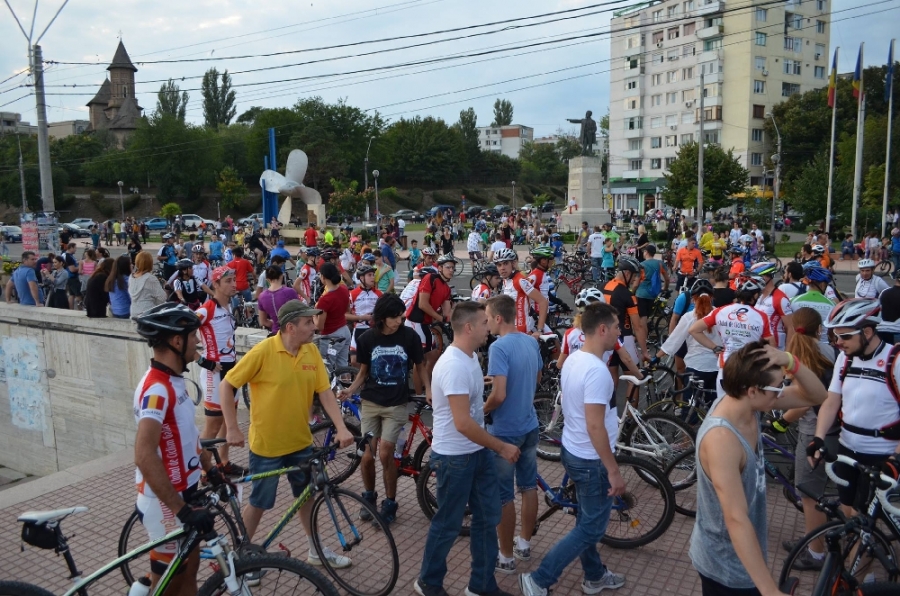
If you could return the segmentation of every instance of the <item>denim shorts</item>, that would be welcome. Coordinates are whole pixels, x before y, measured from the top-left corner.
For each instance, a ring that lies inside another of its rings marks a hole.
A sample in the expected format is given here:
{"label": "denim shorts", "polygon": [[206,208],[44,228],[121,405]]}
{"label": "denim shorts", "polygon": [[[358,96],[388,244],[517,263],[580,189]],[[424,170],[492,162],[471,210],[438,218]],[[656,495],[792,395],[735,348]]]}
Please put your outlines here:
{"label": "denim shorts", "polygon": [[[257,474],[294,466],[299,466],[307,462],[313,454],[312,446],[290,454],[277,457],[265,457],[257,455],[250,451],[249,456],[250,475]],[[249,503],[254,507],[265,510],[271,509],[275,503],[277,488],[280,476],[277,475],[253,481]],[[308,483],[304,472],[297,471],[288,473],[287,477],[292,489],[293,497],[298,497],[303,491]]]}
{"label": "denim shorts", "polygon": [[539,437],[539,427],[535,429],[523,435],[512,437],[496,436],[499,440],[517,446],[520,450],[520,456],[515,464],[511,464],[498,454],[494,453],[494,464],[497,476],[501,506],[515,500],[514,479],[519,492],[523,492],[536,489],[537,469],[536,454]]}

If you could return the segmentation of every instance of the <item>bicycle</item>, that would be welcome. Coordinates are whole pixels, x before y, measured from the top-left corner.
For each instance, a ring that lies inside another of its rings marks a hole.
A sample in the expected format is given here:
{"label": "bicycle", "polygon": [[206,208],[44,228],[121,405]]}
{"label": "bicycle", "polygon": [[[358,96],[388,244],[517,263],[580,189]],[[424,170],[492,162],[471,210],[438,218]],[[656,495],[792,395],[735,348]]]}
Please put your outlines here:
{"label": "bicycle", "polygon": [[[276,545],[290,557],[290,549],[275,541],[301,507],[312,499],[311,524],[312,543],[319,560],[328,574],[342,588],[355,596],[385,596],[393,590],[399,574],[399,558],[396,546],[388,525],[379,515],[376,508],[357,494],[339,487],[329,477],[324,461],[338,446],[332,443],[314,450],[307,463],[235,479],[219,488],[231,511],[220,508],[217,512],[223,519],[239,552],[266,553],[271,546]],[[303,472],[309,483],[258,546],[249,542],[240,509],[238,485],[269,477],[285,475],[297,471]],[[326,552],[356,554],[357,561],[375,560],[380,563],[378,567],[353,565],[340,569],[328,560]],[[139,521],[135,512],[128,520],[120,535],[119,551],[127,549],[131,533]],[[365,509],[373,516],[371,521],[359,526],[354,522],[360,509]],[[370,433],[360,439],[356,445],[357,456],[361,456],[372,437]],[[224,442],[224,438],[201,441],[202,448],[209,449]],[[127,580],[136,577],[131,564],[121,569]],[[201,559],[209,559],[212,553],[201,549]],[[212,450],[215,461],[219,463],[217,451]]]}
{"label": "bicycle", "polygon": [[[58,510],[27,512],[18,517],[23,524],[22,541],[41,549],[52,550],[63,557],[73,583],[63,596],[88,596],[88,588],[103,577],[146,554],[151,550],[167,542],[179,541],[178,550],[150,596],[160,596],[167,590],[172,580],[181,570],[190,553],[204,541],[206,545],[203,549],[218,568],[203,584],[197,593],[201,596],[216,594],[249,594],[248,581],[251,577],[265,575],[268,583],[287,584],[290,575],[295,576],[297,583],[294,589],[300,591],[312,590],[325,596],[338,596],[338,592],[324,576],[309,565],[288,557],[263,554],[248,556],[232,549],[227,537],[212,533],[202,536],[194,528],[179,528],[158,539],[124,553],[86,577],[78,569],[68,543],[68,537],[62,533],[61,522],[71,515],[87,511],[87,507],[72,507]],[[53,596],[51,592],[36,585],[14,581],[0,581],[0,596]],[[215,491],[199,494],[200,504],[211,508],[214,514],[220,515],[219,496]],[[142,575],[142,585],[149,586]]]}

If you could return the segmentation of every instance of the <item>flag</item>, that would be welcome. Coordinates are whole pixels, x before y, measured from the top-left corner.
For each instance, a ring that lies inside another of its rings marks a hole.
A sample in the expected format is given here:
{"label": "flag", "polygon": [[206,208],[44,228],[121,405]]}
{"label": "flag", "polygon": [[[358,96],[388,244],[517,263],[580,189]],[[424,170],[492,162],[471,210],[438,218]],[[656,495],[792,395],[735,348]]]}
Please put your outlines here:
{"label": "flag", "polygon": [[141,405],[141,410],[162,410],[165,406],[165,397],[158,395],[147,395],[143,397]]}
{"label": "flag", "polygon": [[829,80],[828,93],[828,106],[832,108],[835,106],[836,94],[837,68],[838,50],[835,49],[832,68]]}
{"label": "flag", "polygon": [[863,77],[862,54],[862,47],[861,45],[852,83],[853,91],[853,96],[860,102],[863,95]]}
{"label": "flag", "polygon": [[888,67],[885,88],[885,102],[889,104],[892,93],[893,75],[894,60],[893,58],[894,42],[892,39],[889,48]]}

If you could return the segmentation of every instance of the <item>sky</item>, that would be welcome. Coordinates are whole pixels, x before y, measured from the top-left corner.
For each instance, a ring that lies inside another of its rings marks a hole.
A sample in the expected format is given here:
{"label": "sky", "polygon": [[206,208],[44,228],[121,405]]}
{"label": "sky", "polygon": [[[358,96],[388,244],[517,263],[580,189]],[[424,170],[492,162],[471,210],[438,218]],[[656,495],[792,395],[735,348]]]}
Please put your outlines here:
{"label": "sky", "polygon": [[[101,84],[121,36],[136,68],[138,101],[148,115],[155,107],[157,90],[170,77],[190,93],[187,117],[191,123],[203,123],[200,77],[211,67],[232,72],[238,115],[252,106],[289,107],[299,98],[319,95],[329,103],[344,97],[349,104],[380,113],[389,120],[430,115],[455,123],[461,110],[474,107],[480,125],[490,125],[494,100],[500,96],[513,102],[515,123],[534,127],[536,137],[576,129],[566,118],[580,118],[588,108],[598,117],[607,112],[608,98],[611,12],[634,3],[615,0],[356,0],[287,2],[270,0],[117,0],[70,0],[41,40],[45,60],[89,64],[52,64],[45,77],[49,122],[88,118],[86,105]],[[840,72],[853,70],[859,43],[866,40],[865,65],[884,64],[900,10],[900,0],[829,0],[833,10],[832,46],[841,45]],[[23,120],[36,123],[35,100],[27,86],[27,41],[6,6],[0,6],[0,82],[0,107],[0,111],[20,112]],[[46,0],[38,5],[34,38],[44,29],[64,0]],[[33,0],[8,0],[27,33],[32,25]],[[469,29],[397,40],[398,36],[426,34],[462,27]],[[150,63],[163,60],[190,60],[194,62]],[[511,19],[522,20],[494,25],[482,25]],[[559,11],[571,12],[534,18]]]}

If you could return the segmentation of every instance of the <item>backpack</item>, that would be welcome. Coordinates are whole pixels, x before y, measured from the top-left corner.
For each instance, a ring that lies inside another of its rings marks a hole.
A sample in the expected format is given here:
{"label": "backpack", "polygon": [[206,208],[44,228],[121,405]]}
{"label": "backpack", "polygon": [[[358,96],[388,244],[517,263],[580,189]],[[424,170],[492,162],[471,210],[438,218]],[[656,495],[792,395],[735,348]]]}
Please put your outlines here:
{"label": "backpack", "polygon": [[[882,438],[893,441],[900,440],[900,420],[889,425],[876,429],[866,429],[845,423],[841,419],[841,427],[852,433],[871,437]],[[893,345],[886,360],[886,384],[891,394],[900,408],[900,387],[898,387],[897,382],[892,373],[895,363],[900,352],[900,343]],[[839,375],[839,379],[843,382],[851,367],[852,358],[846,358]]]}
{"label": "backpack", "polygon": [[661,293],[662,287],[660,268],[656,268],[649,281],[650,285],[649,293],[653,296],[657,296]]}

